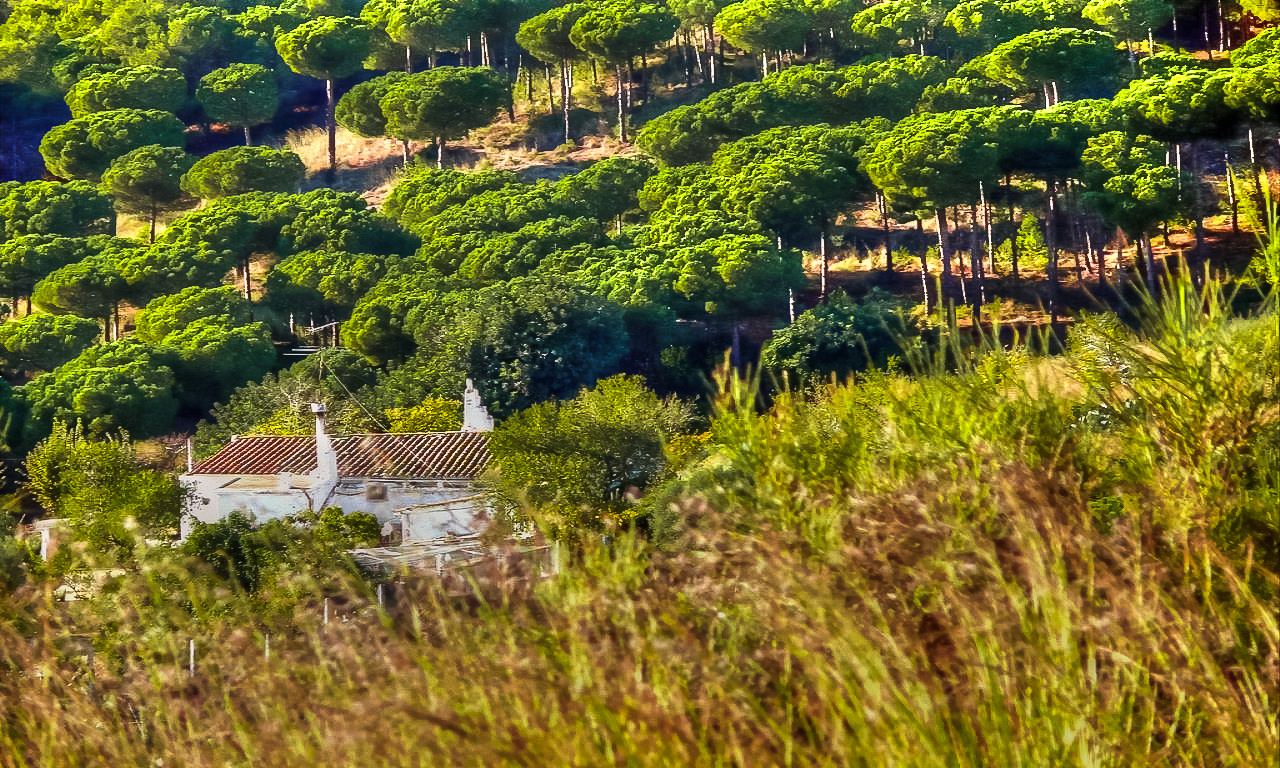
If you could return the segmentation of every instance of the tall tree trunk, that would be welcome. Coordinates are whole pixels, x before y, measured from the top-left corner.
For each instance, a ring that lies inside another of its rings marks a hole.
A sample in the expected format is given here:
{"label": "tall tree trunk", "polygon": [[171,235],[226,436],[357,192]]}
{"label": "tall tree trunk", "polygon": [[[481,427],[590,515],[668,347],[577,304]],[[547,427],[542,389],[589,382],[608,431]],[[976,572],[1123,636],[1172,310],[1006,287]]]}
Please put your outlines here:
{"label": "tall tree trunk", "polygon": [[1045,231],[1045,239],[1048,259],[1047,274],[1049,285],[1049,312],[1051,324],[1056,323],[1059,312],[1059,257],[1056,228],[1057,218],[1057,189],[1056,180],[1049,180],[1047,184],[1047,211]]}
{"label": "tall tree trunk", "polygon": [[1205,48],[1209,61],[1213,61],[1213,47],[1211,41],[1208,5],[1206,4],[1202,6],[1203,37]]}
{"label": "tall tree trunk", "polygon": [[555,104],[554,91],[551,74],[550,65],[548,64],[544,64],[544,71],[548,92],[549,101],[548,114],[555,114],[556,109]]}
{"label": "tall tree trunk", "polygon": [[1146,274],[1147,286],[1150,291],[1152,296],[1156,295],[1158,286],[1155,257],[1150,237],[1146,232],[1143,232],[1140,238],[1142,247],[1146,252],[1147,269]]}
{"label": "tall tree trunk", "polygon": [[707,48],[709,60],[709,69],[710,83],[714,86],[717,82],[717,72],[721,65],[716,49],[715,40],[714,22],[710,22],[707,27]]}
{"label": "tall tree trunk", "polygon": [[991,262],[991,270],[994,276],[997,273],[994,237],[994,233],[992,227],[992,212],[990,202],[985,194],[985,185],[980,180],[979,185],[980,202],[983,209],[984,219],[984,223],[983,227],[986,237],[987,255]]}
{"label": "tall tree trunk", "polygon": [[940,207],[935,210],[936,223],[942,270],[941,291],[941,297],[944,301],[949,300],[953,293],[951,282],[952,278],[952,253],[950,243],[948,219],[945,207]]}
{"label": "tall tree trunk", "polygon": [[1231,212],[1232,230],[1234,234],[1239,234],[1239,207],[1233,170],[1230,163],[1230,155],[1229,150],[1224,150],[1224,164],[1228,195]]}
{"label": "tall tree trunk", "polygon": [[632,61],[628,59],[625,64],[626,88],[626,108],[629,111],[635,108],[634,94],[633,90],[634,74]]}
{"label": "tall tree trunk", "polygon": [[[926,311],[930,309],[929,296],[929,272],[927,260],[927,247],[921,249],[919,253],[922,288],[922,298]],[[923,221],[918,216],[916,219],[917,228],[917,232],[922,243],[924,239]]]}
{"label": "tall tree trunk", "polygon": [[982,240],[978,225],[978,204],[971,204],[971,247],[970,260],[974,288],[971,292],[972,298],[973,315],[975,327],[980,324],[982,307],[986,303],[984,277],[984,262],[982,250]]}
{"label": "tall tree trunk", "polygon": [[820,272],[820,299],[823,304],[827,304],[828,292],[829,266],[829,250],[830,228],[828,220],[824,217],[820,223],[821,230],[820,237],[820,255],[821,259]]}
{"label": "tall tree trunk", "polygon": [[408,140],[401,140],[403,165],[407,167],[410,163],[412,155],[410,145]]}
{"label": "tall tree trunk", "polygon": [[732,329],[730,357],[731,366],[735,369],[739,368],[741,364],[741,343],[740,324],[738,319],[734,318],[731,322]]}
{"label": "tall tree trunk", "polygon": [[250,259],[249,255],[245,255],[241,264],[241,270],[243,282],[243,293],[244,297],[247,301],[251,301],[251,284]]}
{"label": "tall tree trunk", "polygon": [[245,146],[252,146],[251,130],[249,125],[243,126],[243,130],[245,142]]}
{"label": "tall tree trunk", "polygon": [[564,138],[565,143],[572,141],[570,126],[571,92],[571,85],[569,81],[569,63],[566,59],[562,59],[560,67],[561,71],[562,108],[563,116]]}
{"label": "tall tree trunk", "polygon": [[157,203],[153,201],[151,206],[150,217],[149,243],[154,244],[155,240],[157,219],[158,215],[158,207]]}
{"label": "tall tree trunk", "polygon": [[332,184],[336,175],[336,130],[334,80],[330,77],[326,81],[326,126],[328,134],[328,142],[327,146],[328,156],[328,162],[327,181]]}
{"label": "tall tree trunk", "polygon": [[445,150],[445,140],[443,136],[438,136],[436,140],[437,150],[437,169],[443,169],[443,158]]}
{"label": "tall tree trunk", "polygon": [[1020,279],[1018,239],[1017,239],[1020,228],[1016,216],[1016,210],[1012,194],[1011,179],[1011,175],[1006,175],[1005,180],[1005,187],[1010,190],[1010,195],[1008,203],[1008,212],[1012,230],[1012,234],[1010,238],[1011,273],[1014,279]]}
{"label": "tall tree trunk", "polygon": [[883,236],[882,240],[885,265],[885,272],[890,273],[894,272],[894,267],[892,258],[891,239],[891,232],[887,212],[887,202],[885,196],[877,190],[876,195],[877,204],[881,218],[881,224]]}
{"label": "tall tree trunk", "polygon": [[627,142],[626,121],[623,84],[622,80],[623,72],[621,64],[615,64],[616,92],[619,132],[620,141],[625,144]]}
{"label": "tall tree trunk", "polygon": [[1100,249],[1096,250],[1093,245],[1093,239],[1091,229],[1086,227],[1084,234],[1086,253],[1086,257],[1094,257],[1098,276],[1098,281],[1100,286],[1105,286],[1107,283],[1105,272],[1105,265],[1103,259],[1103,254]]}
{"label": "tall tree trunk", "polygon": [[411,46],[405,45],[405,74],[413,74],[412,55]]}
{"label": "tall tree trunk", "polygon": [[1255,143],[1253,127],[1248,127],[1248,141],[1250,157],[1250,164],[1255,190],[1256,200],[1255,204],[1260,212],[1265,204],[1265,193],[1262,180],[1263,176],[1262,169],[1258,160]]}

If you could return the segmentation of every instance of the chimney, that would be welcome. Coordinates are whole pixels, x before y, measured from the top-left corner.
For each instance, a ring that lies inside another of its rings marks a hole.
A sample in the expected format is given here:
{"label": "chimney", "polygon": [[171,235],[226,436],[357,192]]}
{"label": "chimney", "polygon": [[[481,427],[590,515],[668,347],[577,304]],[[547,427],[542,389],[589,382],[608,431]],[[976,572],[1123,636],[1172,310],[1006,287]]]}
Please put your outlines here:
{"label": "chimney", "polygon": [[461,432],[488,432],[493,430],[494,424],[493,419],[481,401],[480,394],[474,385],[472,379],[468,378],[466,382],[466,387],[463,394],[463,422]]}
{"label": "chimney", "polygon": [[326,432],[325,423],[326,408],[323,404],[313,403],[309,406],[316,418],[315,436],[317,457],[316,479],[318,483],[336,483],[338,479],[337,457],[331,441]]}

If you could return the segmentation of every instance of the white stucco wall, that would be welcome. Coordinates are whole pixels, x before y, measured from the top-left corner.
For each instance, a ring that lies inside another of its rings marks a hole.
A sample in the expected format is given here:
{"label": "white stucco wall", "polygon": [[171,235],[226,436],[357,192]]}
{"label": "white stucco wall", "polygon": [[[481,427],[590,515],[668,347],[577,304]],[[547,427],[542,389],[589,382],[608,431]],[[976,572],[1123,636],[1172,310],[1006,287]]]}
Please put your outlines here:
{"label": "white stucco wall", "polygon": [[[417,505],[434,505],[474,496],[476,490],[466,481],[419,481],[367,478],[341,478],[331,493],[326,493],[326,498],[313,498],[317,492],[325,493],[327,488],[294,487],[309,485],[307,477],[204,475],[185,475],[180,479],[191,491],[182,526],[183,539],[188,535],[193,521],[216,522],[239,510],[263,523],[313,508],[337,506],[347,513],[359,511],[373,514],[380,523],[402,520],[398,510]],[[424,531],[440,531],[427,538],[462,532],[459,521],[465,518],[468,524],[475,513],[464,514],[458,509],[442,510],[427,515],[436,522],[418,525]],[[368,488],[375,483],[381,491],[371,495]]]}

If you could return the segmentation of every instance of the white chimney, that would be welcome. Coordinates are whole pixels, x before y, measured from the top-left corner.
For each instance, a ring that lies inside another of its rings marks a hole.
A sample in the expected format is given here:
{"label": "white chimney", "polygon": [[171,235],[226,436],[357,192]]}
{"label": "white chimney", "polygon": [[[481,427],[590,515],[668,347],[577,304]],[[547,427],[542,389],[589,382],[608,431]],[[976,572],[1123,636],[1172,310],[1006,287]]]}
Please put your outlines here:
{"label": "white chimney", "polygon": [[316,489],[327,489],[318,497],[326,502],[338,480],[338,465],[336,452],[328,435],[325,428],[325,419],[326,409],[324,405],[319,403],[313,403],[309,406],[316,418],[315,438],[317,457],[317,466],[314,476]]}
{"label": "white chimney", "polygon": [[462,432],[485,432],[492,431],[494,426],[494,420],[481,401],[480,394],[474,385],[472,379],[468,378],[466,382],[466,387],[463,394],[463,417]]}

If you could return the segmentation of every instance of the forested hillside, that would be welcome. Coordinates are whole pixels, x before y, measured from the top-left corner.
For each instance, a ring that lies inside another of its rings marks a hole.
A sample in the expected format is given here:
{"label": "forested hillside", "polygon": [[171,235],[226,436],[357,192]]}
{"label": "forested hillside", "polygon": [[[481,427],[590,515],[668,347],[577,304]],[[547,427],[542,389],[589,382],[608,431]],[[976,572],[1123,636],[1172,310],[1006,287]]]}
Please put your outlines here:
{"label": "forested hillside", "polygon": [[[1275,0],[367,0],[116,0],[0,0],[0,487],[7,509],[0,530],[0,764],[340,765],[419,764],[1262,765],[1277,753],[1280,538],[1280,11]],[[555,569],[505,554],[474,580],[366,572],[345,553],[379,539],[369,520],[330,508],[262,524],[237,514],[175,541],[185,496],[175,474],[239,435],[310,434],[315,402],[336,434],[456,430],[468,378],[497,422],[485,488],[494,518],[486,543],[517,539],[555,548]],[[48,559],[22,533],[37,518],[67,519],[69,542]]]}

